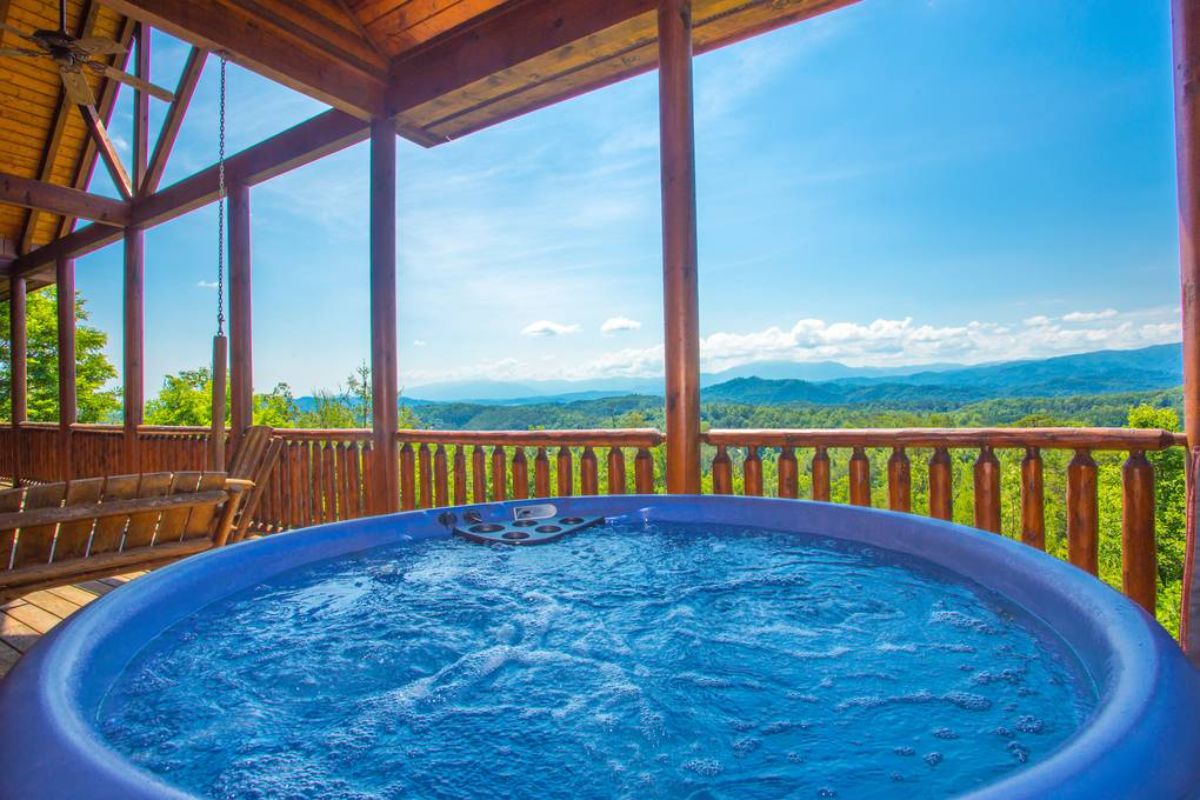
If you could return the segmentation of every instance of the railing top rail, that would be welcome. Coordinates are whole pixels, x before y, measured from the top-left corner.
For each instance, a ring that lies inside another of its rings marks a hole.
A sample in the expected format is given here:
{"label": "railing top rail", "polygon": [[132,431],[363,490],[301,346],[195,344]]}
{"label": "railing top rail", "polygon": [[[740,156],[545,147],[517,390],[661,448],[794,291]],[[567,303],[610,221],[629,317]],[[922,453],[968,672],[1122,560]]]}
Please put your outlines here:
{"label": "railing top rail", "polygon": [[952,428],[842,429],[712,429],[702,436],[711,445],[786,447],[915,447],[976,448],[986,446],[997,448],[1025,448],[1109,450],[1156,450],[1187,445],[1184,434],[1155,429],[1105,428],[1071,428]]}
{"label": "railing top rail", "polygon": [[403,430],[396,433],[397,442],[406,443],[542,447],[578,446],[621,447],[654,447],[666,440],[662,433],[655,429],[643,428],[637,429],[533,430],[529,431],[489,431]]}
{"label": "railing top rail", "polygon": [[334,441],[356,441],[369,440],[373,437],[371,429],[349,428],[331,429],[276,428],[275,435],[286,441],[310,441],[314,440],[323,441],[329,440]]}

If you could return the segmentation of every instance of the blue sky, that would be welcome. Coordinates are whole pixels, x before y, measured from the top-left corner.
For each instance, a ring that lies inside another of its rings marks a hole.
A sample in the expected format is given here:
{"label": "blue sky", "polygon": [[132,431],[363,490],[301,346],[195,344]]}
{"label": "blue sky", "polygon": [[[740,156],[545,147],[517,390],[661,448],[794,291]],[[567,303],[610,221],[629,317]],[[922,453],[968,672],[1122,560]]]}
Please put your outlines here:
{"label": "blue sky", "polygon": [[[702,357],[706,371],[762,360],[838,360],[857,365],[990,361],[1178,341],[1178,285],[1168,3],[1163,0],[866,0],[855,6],[696,59]],[[653,73],[430,150],[398,140],[399,329],[401,385],[465,379],[595,378],[657,374],[661,368],[661,295],[656,80]],[[367,148],[360,145],[252,190],[256,388],[287,381],[298,394],[336,385],[368,354]],[[147,234],[147,386],[153,394],[165,374],[207,363],[215,320],[215,205]],[[321,104],[230,66],[229,149],[234,152],[323,110]],[[217,61],[206,69],[163,184],[170,183],[216,160]],[[120,365],[120,245],[79,260],[78,280],[96,324],[110,333],[110,357]],[[173,86],[186,49],[162,36],[155,40],[153,74]],[[130,98],[124,97],[112,128],[119,139],[128,140]]]}

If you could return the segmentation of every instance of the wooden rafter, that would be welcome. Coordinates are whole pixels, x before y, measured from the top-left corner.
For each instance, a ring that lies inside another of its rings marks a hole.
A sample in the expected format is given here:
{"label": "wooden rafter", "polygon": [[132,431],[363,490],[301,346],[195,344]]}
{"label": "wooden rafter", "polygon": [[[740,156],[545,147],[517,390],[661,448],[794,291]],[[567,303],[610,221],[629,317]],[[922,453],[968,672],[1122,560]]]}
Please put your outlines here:
{"label": "wooden rafter", "polygon": [[225,54],[232,61],[362,119],[378,116],[382,112],[387,70],[384,62],[369,71],[334,57],[317,36],[301,40],[243,9],[228,5],[187,0],[104,0],[108,6],[119,13],[148,24],[194,45]]}
{"label": "wooden rafter", "polygon": [[160,183],[182,123],[200,77],[207,57],[207,51],[193,46],[188,56],[175,91],[175,98],[168,110],[152,154],[146,174],[139,191],[140,195],[148,195],[156,191]]}
{"label": "wooden rafter", "polygon": [[118,152],[108,133],[104,122],[95,106],[89,104],[77,106],[100,158],[105,165],[119,193],[127,200],[133,197],[133,183],[121,160]]}
{"label": "wooden rafter", "polygon": [[4,173],[0,173],[0,202],[9,203],[31,209],[61,215],[68,215],[110,225],[123,226],[129,222],[131,208],[129,203],[53,184]]}
{"label": "wooden rafter", "polygon": [[[336,110],[330,110],[230,157],[226,162],[227,180],[252,186],[362,141],[368,137],[368,123]],[[158,192],[135,200],[132,206],[129,226],[150,227],[178,217],[217,199],[219,188],[218,167],[213,165]],[[121,232],[102,225],[90,225],[20,257],[12,265],[12,273],[30,277],[41,272],[61,257],[78,257],[121,239]]]}
{"label": "wooden rafter", "polygon": [[[90,183],[98,158],[98,149],[94,141],[89,136],[72,183],[73,188],[81,190],[86,189]],[[107,124],[111,118],[115,104],[120,83],[114,80],[107,80],[101,90],[97,106],[102,120]],[[131,20],[125,20],[116,40],[127,49],[132,40],[135,22]],[[64,217],[61,222],[58,236],[63,237],[73,230],[75,222],[74,217]],[[116,67],[124,68],[128,60],[129,54],[127,50],[124,54],[117,57]]]}
{"label": "wooden rafter", "polygon": [[[131,187],[134,194],[140,194],[148,165],[150,125],[149,118],[149,93],[135,88],[133,99],[133,129],[132,156],[133,178]],[[135,30],[136,52],[134,73],[137,78],[147,82],[151,81],[150,70],[151,29],[146,23],[140,23]]]}

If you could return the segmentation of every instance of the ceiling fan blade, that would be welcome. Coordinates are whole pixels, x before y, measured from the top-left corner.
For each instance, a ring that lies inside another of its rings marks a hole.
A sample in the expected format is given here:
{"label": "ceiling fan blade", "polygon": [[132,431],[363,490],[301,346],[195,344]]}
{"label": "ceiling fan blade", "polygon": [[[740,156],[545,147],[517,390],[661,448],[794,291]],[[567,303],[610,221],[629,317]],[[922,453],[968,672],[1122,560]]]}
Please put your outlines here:
{"label": "ceiling fan blade", "polygon": [[10,48],[4,47],[0,49],[0,56],[23,57],[29,57],[46,56],[44,52],[36,50],[23,48]]}
{"label": "ceiling fan blade", "polygon": [[9,32],[29,41],[37,42],[40,41],[30,34],[24,32],[17,28],[0,21],[0,30]]}
{"label": "ceiling fan blade", "polygon": [[90,55],[103,55],[122,54],[126,52],[127,48],[114,40],[100,37],[87,37],[75,40],[74,46],[84,51]]}
{"label": "ceiling fan blade", "polygon": [[[174,96],[172,92],[114,67],[101,64],[103,68],[98,71],[110,78],[147,93],[167,103],[174,101]],[[91,67],[96,68],[97,62],[88,62]]]}
{"label": "ceiling fan blade", "polygon": [[67,69],[60,69],[60,76],[68,99],[74,104],[88,106],[95,104],[95,96],[85,77],[80,72]]}

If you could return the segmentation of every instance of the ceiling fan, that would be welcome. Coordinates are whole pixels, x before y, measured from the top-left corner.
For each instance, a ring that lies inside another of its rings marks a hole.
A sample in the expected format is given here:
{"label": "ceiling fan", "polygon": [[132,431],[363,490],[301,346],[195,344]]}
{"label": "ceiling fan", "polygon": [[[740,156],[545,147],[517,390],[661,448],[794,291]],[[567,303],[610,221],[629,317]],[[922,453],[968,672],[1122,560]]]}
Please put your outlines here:
{"label": "ceiling fan", "polygon": [[24,32],[4,22],[0,22],[0,29],[11,33],[31,43],[37,47],[0,47],[0,56],[42,58],[49,58],[56,63],[67,99],[80,106],[94,107],[97,100],[83,73],[85,69],[120,82],[167,102],[173,101],[173,94],[169,91],[99,60],[94,60],[94,56],[106,56],[125,52],[126,48],[116,41],[98,37],[74,37],[66,31],[66,0],[59,0],[59,28],[55,30],[37,30],[31,33]]}

